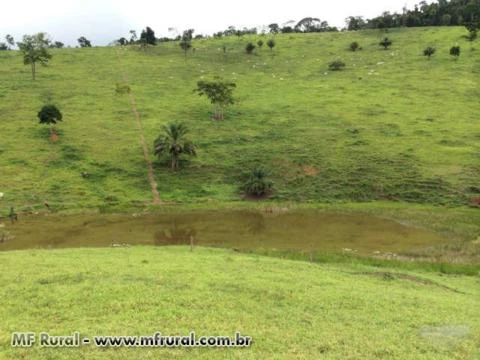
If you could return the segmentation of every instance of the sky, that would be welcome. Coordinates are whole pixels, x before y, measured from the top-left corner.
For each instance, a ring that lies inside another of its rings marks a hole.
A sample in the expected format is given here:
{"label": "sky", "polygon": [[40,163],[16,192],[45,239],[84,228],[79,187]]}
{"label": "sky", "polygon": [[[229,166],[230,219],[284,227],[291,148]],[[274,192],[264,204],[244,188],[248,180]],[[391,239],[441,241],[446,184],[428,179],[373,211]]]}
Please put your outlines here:
{"label": "sky", "polygon": [[36,33],[41,31],[46,32],[55,40],[61,41],[68,45],[76,46],[78,37],[84,36],[91,40],[93,45],[105,45],[123,36],[129,38],[129,29],[135,29],[138,33],[146,26],[150,26],[155,32],[157,37],[175,35],[169,28],[174,28],[179,32],[191,28],[195,29],[195,34],[208,34],[225,29],[233,24],[236,28],[255,27],[275,23],[282,24],[291,20],[298,21],[307,16],[320,18],[329,22],[332,26],[343,27],[347,16],[362,16],[369,18],[376,16],[385,11],[401,11],[404,6],[411,8],[420,0],[336,0],[332,1],[310,0],[280,1],[239,0],[235,1],[221,0],[189,0],[177,1],[143,0],[24,0],[20,1],[2,0],[0,4],[0,42],[7,33],[13,35],[18,42],[22,35]]}

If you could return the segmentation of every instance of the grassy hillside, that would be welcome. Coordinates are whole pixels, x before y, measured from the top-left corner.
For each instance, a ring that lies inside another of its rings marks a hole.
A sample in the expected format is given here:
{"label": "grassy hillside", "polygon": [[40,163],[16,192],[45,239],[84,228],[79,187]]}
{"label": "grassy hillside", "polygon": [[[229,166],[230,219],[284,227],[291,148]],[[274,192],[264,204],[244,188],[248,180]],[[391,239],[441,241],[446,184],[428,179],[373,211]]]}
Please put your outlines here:
{"label": "grassy hillside", "polygon": [[[186,121],[199,148],[199,157],[184,162],[181,172],[172,173],[163,160],[153,162],[160,196],[163,200],[194,203],[208,201],[235,201],[242,198],[238,191],[242,173],[258,163],[270,169],[275,188],[274,199],[319,202],[343,201],[396,200],[435,204],[463,205],[480,195],[480,145],[479,101],[480,61],[478,45],[464,40],[465,28],[414,28],[388,31],[394,45],[386,52],[377,45],[385,33],[377,31],[345,33],[276,35],[277,46],[272,53],[266,46],[249,56],[244,53],[246,43],[261,36],[194,41],[195,52],[189,53],[186,63],[178,43],[161,44],[145,52],[132,48],[52,49],[53,58],[49,67],[40,69],[34,83],[18,52],[0,52],[0,109],[2,129],[0,144],[0,192],[5,192],[4,203],[24,210],[40,208],[46,199],[55,210],[78,208],[133,206],[151,202],[152,197],[137,126],[128,96],[115,94],[115,83],[125,81],[130,85],[143,125],[147,145],[151,152],[153,140],[161,133],[161,125],[173,121]],[[237,104],[230,109],[224,122],[211,120],[212,105],[192,92],[199,79],[210,79],[217,75],[237,83]],[[35,114],[49,98],[64,111],[64,123],[60,125],[60,142],[50,143],[47,130],[39,124]],[[328,62],[340,58],[348,64],[344,71],[328,72]],[[462,47],[462,54],[456,62],[448,54],[450,47],[457,43]],[[437,52],[429,62],[421,53],[428,45],[437,47]],[[351,41],[358,41],[363,49],[354,53],[347,50]],[[80,172],[89,172],[90,178],[82,178]],[[228,48],[225,56],[221,49],[224,44]]]}
{"label": "grassy hillside", "polygon": [[[471,277],[392,271],[359,265],[321,265],[240,254],[223,250],[197,249],[192,253],[185,247],[158,248],[134,247],[115,249],[40,250],[0,253],[0,260],[4,269],[0,274],[0,296],[3,300],[0,309],[0,357],[20,359],[42,358],[69,359],[129,359],[133,358],[154,359],[161,357],[216,359],[234,358],[251,359],[316,359],[320,356],[325,359],[474,359],[479,356],[480,324],[478,279]],[[165,335],[184,335],[195,329],[197,335],[232,335],[237,331],[253,337],[254,345],[248,349],[100,349],[86,345],[78,349],[13,348],[9,345],[11,332],[23,330],[37,332],[46,331],[53,335],[67,335],[79,330],[82,336],[107,335],[149,335],[159,330]]]}

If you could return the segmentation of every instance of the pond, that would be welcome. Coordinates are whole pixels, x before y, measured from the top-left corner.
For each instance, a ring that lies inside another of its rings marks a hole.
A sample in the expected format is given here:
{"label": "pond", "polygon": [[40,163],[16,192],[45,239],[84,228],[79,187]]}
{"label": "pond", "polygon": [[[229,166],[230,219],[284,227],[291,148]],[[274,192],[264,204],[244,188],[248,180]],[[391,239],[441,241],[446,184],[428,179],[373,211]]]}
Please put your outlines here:
{"label": "pond", "polygon": [[12,250],[38,248],[96,247],[146,245],[164,246],[171,245],[187,245],[221,247],[243,250],[281,250],[316,251],[351,251],[367,255],[390,252],[395,253],[418,250],[437,244],[445,243],[447,239],[427,230],[406,226],[394,221],[366,215],[337,213],[312,210],[291,211],[260,212],[252,211],[195,211],[179,213],[117,214],[95,214],[70,216],[42,215],[21,217],[18,222],[11,224],[7,219],[0,223],[0,250]]}

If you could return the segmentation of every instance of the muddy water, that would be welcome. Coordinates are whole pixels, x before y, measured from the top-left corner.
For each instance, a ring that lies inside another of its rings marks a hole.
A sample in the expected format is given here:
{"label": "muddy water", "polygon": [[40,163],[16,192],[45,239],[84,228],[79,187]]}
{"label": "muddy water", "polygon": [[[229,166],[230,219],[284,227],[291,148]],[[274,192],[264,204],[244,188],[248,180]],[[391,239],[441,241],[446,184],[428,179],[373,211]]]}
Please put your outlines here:
{"label": "muddy water", "polygon": [[[195,245],[247,249],[263,249],[313,251],[344,251],[348,249],[364,254],[371,254],[375,252],[397,252],[418,250],[428,246],[447,241],[430,231],[405,226],[396,222],[365,215],[348,215],[317,211],[296,211],[273,214],[245,211],[214,211],[196,212],[165,214],[126,215],[122,214],[67,216],[50,215],[23,217],[13,225],[4,220],[0,233],[0,250],[8,250],[38,248],[102,247],[121,244],[136,245],[189,245],[192,238]],[[2,232],[6,234],[2,243]]]}

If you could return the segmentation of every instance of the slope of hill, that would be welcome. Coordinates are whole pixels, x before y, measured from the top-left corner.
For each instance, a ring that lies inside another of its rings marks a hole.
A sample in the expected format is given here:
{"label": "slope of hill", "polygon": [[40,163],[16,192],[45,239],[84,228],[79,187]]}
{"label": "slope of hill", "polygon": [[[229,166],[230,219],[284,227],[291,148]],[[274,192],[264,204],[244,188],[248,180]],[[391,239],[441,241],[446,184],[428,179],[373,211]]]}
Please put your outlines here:
{"label": "slope of hill", "polygon": [[[56,209],[89,208],[143,205],[152,200],[139,132],[128,95],[116,95],[115,86],[117,82],[128,82],[142,122],[146,144],[152,160],[161,200],[194,203],[208,201],[235,201],[241,198],[238,188],[242,180],[241,174],[259,163],[268,168],[275,185],[274,199],[310,202],[397,200],[433,204],[462,205],[480,197],[480,124],[478,120],[480,88],[480,61],[478,43],[464,40],[465,28],[439,27],[341,33],[275,35],[277,45],[272,52],[265,45],[253,55],[244,54],[245,43],[270,36],[195,40],[186,61],[177,43],[164,43],[144,51],[131,47],[52,50],[53,57],[50,66],[39,68],[37,81],[33,81],[18,52],[0,52],[0,110],[2,127],[0,145],[0,189],[7,203],[24,210],[41,208],[46,200]],[[162,123],[184,121],[190,129],[190,137],[198,144],[198,157],[183,161],[181,171],[173,172],[151,154],[153,141],[161,132]],[[193,92],[197,81],[216,76],[235,81],[237,103],[228,110],[225,121],[211,120],[212,106]],[[47,129],[38,124],[37,113],[45,102],[57,103],[64,114],[64,122],[59,127],[59,141],[50,143]],[[343,71],[328,71],[328,62],[341,58],[347,65]],[[463,52],[456,62],[449,54],[450,47],[458,43]],[[394,42],[390,50],[382,50],[377,44],[386,35]],[[430,61],[421,54],[426,46],[435,46],[437,51]],[[347,48],[352,41],[358,41],[363,50],[352,52]]]}

